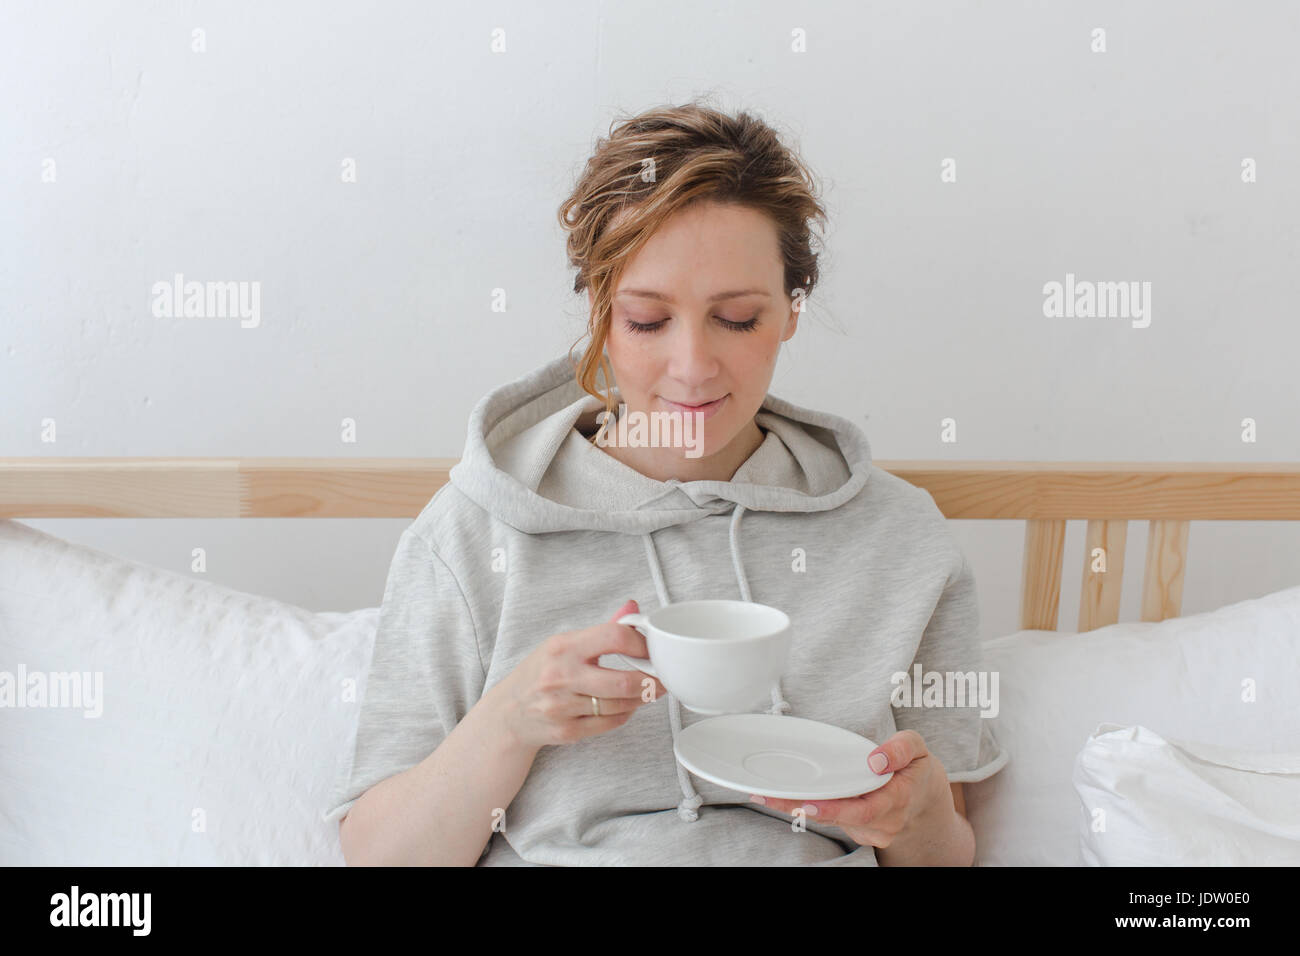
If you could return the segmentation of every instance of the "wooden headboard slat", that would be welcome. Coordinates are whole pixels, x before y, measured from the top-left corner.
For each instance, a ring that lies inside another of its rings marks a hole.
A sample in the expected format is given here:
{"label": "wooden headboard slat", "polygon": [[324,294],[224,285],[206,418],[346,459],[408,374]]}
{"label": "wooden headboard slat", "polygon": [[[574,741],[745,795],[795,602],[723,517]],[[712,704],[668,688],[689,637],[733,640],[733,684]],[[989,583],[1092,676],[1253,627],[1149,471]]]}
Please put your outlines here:
{"label": "wooden headboard slat", "polygon": [[1128,522],[1120,520],[1095,519],[1088,520],[1082,569],[1083,576],[1077,630],[1083,632],[1118,623],[1121,596]]}
{"label": "wooden headboard slat", "polygon": [[1209,464],[1193,463],[1072,463],[959,461],[949,462],[881,461],[876,465],[929,491],[946,517],[958,519],[1300,520],[1300,463]]}
{"label": "wooden headboard slat", "polygon": [[[0,517],[414,517],[442,485],[457,458],[0,458]],[[954,461],[877,461],[874,465],[929,491],[944,515],[952,519],[1300,520],[1300,464],[1092,463]]]}
{"label": "wooden headboard slat", "polygon": [[[1021,591],[1021,628],[1057,629],[1066,522],[1087,519],[1088,527],[1079,617],[1080,632],[1117,622],[1128,520],[1150,521],[1142,597],[1142,620],[1157,621],[1180,614],[1190,520],[1300,520],[1300,463],[1092,463],[1004,461],[895,461],[875,461],[875,466],[928,491],[944,515],[951,519],[1005,519],[1026,521]],[[455,458],[9,458],[0,460],[0,518],[131,517],[295,517],[414,518],[448,480]],[[1093,548],[1105,549],[1106,572],[1093,572]]]}
{"label": "wooden headboard slat", "polygon": [[1025,629],[1055,630],[1058,622],[1066,521],[1031,519],[1026,522],[1022,569],[1020,628]]}
{"label": "wooden headboard slat", "polygon": [[1189,530],[1189,521],[1152,521],[1149,528],[1142,594],[1141,617],[1142,621],[1159,621],[1180,615]]}
{"label": "wooden headboard slat", "polygon": [[0,459],[0,518],[124,517],[141,518],[166,517],[415,517],[448,478],[448,472],[458,459],[418,458],[331,459],[289,458],[82,458],[17,459]]}

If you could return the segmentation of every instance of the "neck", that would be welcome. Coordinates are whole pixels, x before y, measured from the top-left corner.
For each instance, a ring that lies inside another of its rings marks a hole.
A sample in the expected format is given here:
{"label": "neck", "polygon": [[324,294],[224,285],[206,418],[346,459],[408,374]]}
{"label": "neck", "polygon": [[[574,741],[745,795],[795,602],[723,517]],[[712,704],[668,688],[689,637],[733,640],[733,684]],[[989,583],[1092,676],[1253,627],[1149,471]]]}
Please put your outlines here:
{"label": "neck", "polygon": [[683,455],[681,449],[646,447],[625,447],[614,445],[595,445],[598,449],[652,479],[663,482],[673,478],[683,482],[701,480],[729,481],[742,464],[751,457],[764,440],[765,434],[752,418],[747,425],[724,447],[711,455],[690,458]]}

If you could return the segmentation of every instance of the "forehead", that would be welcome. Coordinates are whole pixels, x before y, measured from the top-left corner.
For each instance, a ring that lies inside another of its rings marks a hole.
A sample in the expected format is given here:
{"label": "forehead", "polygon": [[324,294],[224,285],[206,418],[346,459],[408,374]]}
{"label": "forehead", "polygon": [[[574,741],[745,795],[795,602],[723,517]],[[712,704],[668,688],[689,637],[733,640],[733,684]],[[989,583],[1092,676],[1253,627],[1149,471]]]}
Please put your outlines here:
{"label": "forehead", "polygon": [[783,271],[775,225],[765,214],[750,207],[710,202],[694,205],[678,212],[663,224],[629,262],[620,280],[618,291],[632,288],[657,290],[672,296],[706,298],[724,289],[780,287]]}

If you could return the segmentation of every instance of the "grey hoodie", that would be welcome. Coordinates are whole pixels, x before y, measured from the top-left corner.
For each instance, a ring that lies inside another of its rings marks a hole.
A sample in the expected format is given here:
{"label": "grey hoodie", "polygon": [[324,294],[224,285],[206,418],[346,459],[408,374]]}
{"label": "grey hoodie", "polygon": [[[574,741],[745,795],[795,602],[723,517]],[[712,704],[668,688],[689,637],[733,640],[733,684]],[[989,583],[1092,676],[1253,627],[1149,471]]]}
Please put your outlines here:
{"label": "grey hoodie", "polygon": [[[765,439],[729,481],[652,480],[588,442],[604,404],[577,386],[568,356],[562,356],[485,396],[472,411],[464,454],[443,486],[402,535],[390,569],[359,721],[354,758],[324,819],[339,821],[366,789],[424,760],[483,695],[551,634],[602,624],[630,597],[647,613],[666,604],[711,597],[750,600],[780,608],[790,616],[795,637],[785,675],[772,686],[770,713],[788,713],[846,728],[879,743],[905,727],[920,733],[953,782],[977,782],[998,771],[1007,760],[976,705],[933,707],[920,700],[893,700],[899,671],[970,672],[982,669],[973,573],[930,494],[874,467],[862,429],[842,417],[799,407],[769,394],[754,419]],[[874,849],[809,816],[805,831],[792,827],[790,816],[753,804],[746,795],[695,777],[675,760],[673,744],[681,729],[703,719],[668,696],[643,706],[616,730],[540,750],[522,787],[499,821],[478,865],[877,865]],[[618,659],[604,654],[598,664],[621,669]]]}

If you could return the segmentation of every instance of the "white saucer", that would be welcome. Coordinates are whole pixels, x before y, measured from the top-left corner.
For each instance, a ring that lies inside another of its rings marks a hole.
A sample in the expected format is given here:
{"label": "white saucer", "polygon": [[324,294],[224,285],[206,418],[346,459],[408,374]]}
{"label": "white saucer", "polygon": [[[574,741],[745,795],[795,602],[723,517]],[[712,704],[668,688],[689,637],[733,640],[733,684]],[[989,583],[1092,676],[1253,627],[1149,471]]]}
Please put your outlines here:
{"label": "white saucer", "polygon": [[693,723],[679,733],[674,751],[679,762],[697,776],[724,787],[746,793],[794,800],[833,799],[857,796],[877,789],[892,779],[893,771],[878,775],[868,767],[867,758],[878,744],[849,730],[813,720],[784,715],[747,713],[711,717]]}

